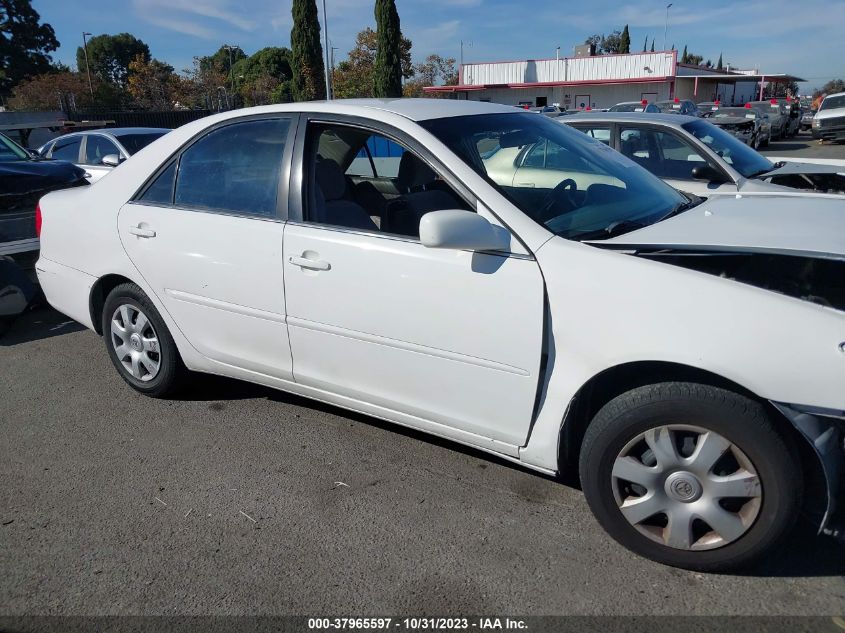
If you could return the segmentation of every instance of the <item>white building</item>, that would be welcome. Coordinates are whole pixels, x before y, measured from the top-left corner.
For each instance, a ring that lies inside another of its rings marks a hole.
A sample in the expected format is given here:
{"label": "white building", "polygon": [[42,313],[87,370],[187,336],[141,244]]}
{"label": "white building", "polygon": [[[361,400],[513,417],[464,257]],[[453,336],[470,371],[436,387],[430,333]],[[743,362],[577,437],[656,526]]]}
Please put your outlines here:
{"label": "white building", "polygon": [[692,100],[696,102],[719,100],[726,104],[742,104],[762,97],[762,87],[768,82],[803,81],[798,77],[782,74],[761,74],[756,71],[729,71],[678,63],[677,50],[643,53],[464,64],[460,67],[458,85],[425,87],[425,91],[432,94],[443,93],[455,98],[519,105],[539,106],[556,104],[566,109],[604,109],[620,102],[647,100],[651,102],[676,98]]}

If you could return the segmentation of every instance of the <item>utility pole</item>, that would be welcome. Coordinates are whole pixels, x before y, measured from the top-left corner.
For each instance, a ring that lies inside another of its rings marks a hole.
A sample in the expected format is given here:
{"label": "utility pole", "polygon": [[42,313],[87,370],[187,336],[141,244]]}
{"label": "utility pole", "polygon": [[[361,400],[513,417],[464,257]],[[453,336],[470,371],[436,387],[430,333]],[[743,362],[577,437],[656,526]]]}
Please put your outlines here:
{"label": "utility pole", "polygon": [[669,14],[669,9],[673,6],[673,2],[666,5],[666,17],[664,29],[664,33],[663,50],[666,51],[666,45],[668,28]]}
{"label": "utility pole", "polygon": [[331,58],[330,57],[331,65],[331,87],[332,91],[331,98],[334,99],[333,88],[333,78],[335,66],[335,51],[339,49],[337,47],[330,46]]}
{"label": "utility pole", "polygon": [[331,52],[329,48],[328,31],[327,21],[326,2],[322,0],[323,14],[324,45],[326,58],[325,62],[326,66],[325,80],[326,84],[326,98],[330,101],[332,98],[332,88],[331,84],[332,80],[331,73],[331,65],[330,58]]}
{"label": "utility pole", "polygon": [[228,51],[229,59],[229,92],[234,94],[234,86],[233,65],[232,50],[240,50],[239,45],[224,44],[222,47]]}
{"label": "utility pole", "polygon": [[[465,43],[462,39],[460,42],[460,53],[459,76],[459,83],[463,84],[464,82],[463,72],[464,60],[464,45]],[[472,41],[470,41],[465,44],[469,47],[472,47],[473,45]]]}
{"label": "utility pole", "polygon": [[93,105],[94,96],[91,78],[89,60],[87,50],[87,36],[91,36],[92,34],[88,32],[83,32],[84,54],[86,66],[87,77],[92,103]]}

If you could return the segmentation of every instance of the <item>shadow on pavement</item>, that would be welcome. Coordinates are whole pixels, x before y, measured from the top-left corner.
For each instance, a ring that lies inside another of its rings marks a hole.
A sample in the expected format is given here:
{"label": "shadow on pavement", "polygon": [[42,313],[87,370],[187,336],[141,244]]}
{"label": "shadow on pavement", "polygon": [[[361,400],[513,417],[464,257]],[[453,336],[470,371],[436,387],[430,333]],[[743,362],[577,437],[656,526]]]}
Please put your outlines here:
{"label": "shadow on pavement", "polygon": [[[339,407],[285,392],[228,378],[199,375],[189,389],[175,399],[188,401],[209,402],[255,398],[266,398],[275,402],[312,409],[378,428],[493,463],[580,490],[576,466],[567,469],[557,477],[553,477],[530,471],[514,463],[479,450],[442,438],[363,414],[346,410]],[[821,577],[845,575],[845,545],[835,539],[817,534],[817,527],[802,519],[779,550],[775,551],[769,558],[746,570],[733,574],[738,576],[759,577]]]}
{"label": "shadow on pavement", "polygon": [[40,306],[28,310],[16,316],[11,322],[6,324],[5,332],[0,327],[0,347],[8,347],[29,342],[50,338],[84,330],[83,326],[66,316],[47,306]]}

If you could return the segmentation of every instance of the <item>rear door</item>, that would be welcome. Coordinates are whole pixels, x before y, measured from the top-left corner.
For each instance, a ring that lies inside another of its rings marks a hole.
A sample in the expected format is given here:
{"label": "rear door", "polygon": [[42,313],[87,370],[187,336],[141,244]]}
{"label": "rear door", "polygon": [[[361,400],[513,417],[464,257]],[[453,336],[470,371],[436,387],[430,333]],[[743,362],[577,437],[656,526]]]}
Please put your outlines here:
{"label": "rear door", "polygon": [[83,146],[83,155],[81,165],[89,175],[88,181],[95,182],[111,171],[112,167],[104,165],[102,160],[105,156],[114,155],[121,159],[122,153],[112,140],[103,135],[97,134],[87,134]]}
{"label": "rear door", "polygon": [[287,180],[297,116],[275,115],[227,121],[210,129],[170,161],[135,199],[122,207],[118,217],[118,232],[128,255],[189,342],[204,356],[219,363],[285,379],[292,379],[290,351],[286,328],[282,256],[282,237],[287,208]]}

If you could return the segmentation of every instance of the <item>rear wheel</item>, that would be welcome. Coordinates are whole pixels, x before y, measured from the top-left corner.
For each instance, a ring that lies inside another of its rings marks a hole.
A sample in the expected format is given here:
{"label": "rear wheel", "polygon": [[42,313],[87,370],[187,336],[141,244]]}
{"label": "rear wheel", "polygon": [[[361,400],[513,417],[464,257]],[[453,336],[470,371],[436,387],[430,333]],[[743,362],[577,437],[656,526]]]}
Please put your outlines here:
{"label": "rear wheel", "polygon": [[618,396],[599,411],[587,430],[581,450],[580,471],[584,494],[597,519],[613,538],[640,555],[673,566],[708,571],[727,570],[747,564],[775,546],[792,525],[797,514],[802,487],[800,465],[761,405],[736,393],[705,385],[689,383],[663,383],[639,388]]}
{"label": "rear wheel", "polygon": [[102,315],[102,325],[106,347],[110,358],[121,377],[137,391],[155,397],[163,397],[175,393],[183,384],[187,373],[171,335],[159,313],[150,300],[136,284],[128,283],[115,287],[106,299]]}

